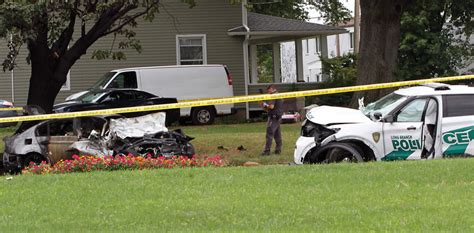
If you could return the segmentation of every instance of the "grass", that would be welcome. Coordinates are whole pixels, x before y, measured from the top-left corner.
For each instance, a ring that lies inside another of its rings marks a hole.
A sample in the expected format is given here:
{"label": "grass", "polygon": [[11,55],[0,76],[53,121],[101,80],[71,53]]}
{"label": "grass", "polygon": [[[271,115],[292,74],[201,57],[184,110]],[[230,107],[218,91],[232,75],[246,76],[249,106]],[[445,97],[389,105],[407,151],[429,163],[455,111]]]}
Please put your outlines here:
{"label": "grass", "polygon": [[[282,129],[283,143],[282,154],[278,156],[275,155],[262,157],[260,154],[263,150],[265,139],[265,122],[258,123],[238,124],[227,124],[204,126],[180,126],[172,128],[182,128],[186,134],[195,138],[191,143],[194,145],[197,153],[203,155],[222,155],[228,161],[230,165],[241,165],[247,161],[251,161],[258,162],[262,164],[274,164],[287,163],[293,160],[294,145],[299,135],[301,123],[289,124],[283,124]],[[5,136],[10,135],[14,132],[15,128],[0,129],[0,139]],[[4,148],[3,140],[0,143],[0,152],[3,152]],[[246,150],[240,152],[237,148],[242,145]],[[218,149],[219,146],[223,146],[224,149]]]}
{"label": "grass", "polygon": [[[265,142],[265,131],[266,127],[264,122],[259,123],[236,124],[222,125],[214,125],[202,127],[192,126],[182,127],[185,133],[195,138],[192,142],[198,154],[207,154],[211,155],[220,154],[232,165],[241,165],[247,161],[251,161],[258,162],[262,164],[274,164],[287,163],[293,160],[293,155],[295,143],[299,135],[301,127],[301,123],[289,124],[281,124],[282,131],[283,143],[282,154],[278,156],[274,155],[261,157],[260,154],[263,151]],[[246,150],[241,152],[237,148],[242,145]],[[274,150],[275,143],[273,141],[272,150]],[[220,145],[225,149],[217,149]]]}
{"label": "grass", "polygon": [[15,131],[17,127],[9,127],[5,128],[0,128],[0,153],[3,153],[4,149],[4,144],[3,139],[5,136],[9,136],[13,134]]}
{"label": "grass", "polygon": [[4,177],[0,180],[0,229],[4,232],[28,232],[32,231],[53,232],[72,232],[94,231],[99,232],[225,231],[290,232],[321,231],[351,231],[361,232],[400,231],[429,232],[433,231],[474,232],[473,200],[474,178],[472,171],[474,159],[451,159],[453,160],[387,162],[381,163],[286,166],[279,165],[255,167],[241,167],[109,172],[37,176],[16,176],[9,180]]}

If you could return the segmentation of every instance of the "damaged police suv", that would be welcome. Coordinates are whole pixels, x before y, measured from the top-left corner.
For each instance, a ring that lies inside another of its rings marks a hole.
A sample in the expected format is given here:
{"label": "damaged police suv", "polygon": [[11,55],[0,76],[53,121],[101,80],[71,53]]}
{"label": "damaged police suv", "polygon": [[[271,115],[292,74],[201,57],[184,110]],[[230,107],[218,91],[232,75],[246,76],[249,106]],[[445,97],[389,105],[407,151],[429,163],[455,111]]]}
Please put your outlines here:
{"label": "damaged police suv", "polygon": [[309,111],[302,127],[301,135],[297,141],[294,156],[295,164],[309,163],[352,162],[395,160],[430,159],[459,156],[474,156],[474,87],[434,83],[400,89],[365,107],[361,106],[359,110],[340,107],[320,106]]}

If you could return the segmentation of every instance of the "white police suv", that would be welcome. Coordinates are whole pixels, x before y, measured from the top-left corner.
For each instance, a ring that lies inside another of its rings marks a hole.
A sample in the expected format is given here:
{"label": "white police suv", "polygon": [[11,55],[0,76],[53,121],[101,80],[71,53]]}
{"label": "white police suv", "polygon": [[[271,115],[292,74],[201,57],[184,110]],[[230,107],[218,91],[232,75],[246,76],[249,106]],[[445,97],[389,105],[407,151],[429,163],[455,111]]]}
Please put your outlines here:
{"label": "white police suv", "polygon": [[320,106],[309,111],[301,129],[301,135],[297,141],[294,156],[295,163],[323,163],[347,161],[355,162],[378,160],[436,159],[445,157],[462,156],[474,156],[474,87],[434,83],[425,85],[405,88],[400,89],[358,110],[340,107]]}

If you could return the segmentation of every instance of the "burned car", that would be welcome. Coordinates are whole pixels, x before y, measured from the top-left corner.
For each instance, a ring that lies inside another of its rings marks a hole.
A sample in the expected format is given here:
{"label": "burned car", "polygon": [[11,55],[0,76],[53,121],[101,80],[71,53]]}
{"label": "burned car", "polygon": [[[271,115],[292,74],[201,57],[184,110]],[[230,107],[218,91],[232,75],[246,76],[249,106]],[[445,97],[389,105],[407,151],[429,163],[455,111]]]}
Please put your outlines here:
{"label": "burned car", "polygon": [[165,126],[166,113],[160,112],[134,118],[124,118],[118,115],[83,117],[79,118],[47,120],[5,138],[5,151],[3,155],[3,163],[6,170],[14,171],[23,168],[32,162],[37,163],[44,161],[53,164],[61,160],[71,159],[74,154],[95,156],[100,157],[121,155],[148,156],[157,157],[184,156],[193,157],[195,148],[189,143],[193,138],[185,135],[181,130],[169,131]]}

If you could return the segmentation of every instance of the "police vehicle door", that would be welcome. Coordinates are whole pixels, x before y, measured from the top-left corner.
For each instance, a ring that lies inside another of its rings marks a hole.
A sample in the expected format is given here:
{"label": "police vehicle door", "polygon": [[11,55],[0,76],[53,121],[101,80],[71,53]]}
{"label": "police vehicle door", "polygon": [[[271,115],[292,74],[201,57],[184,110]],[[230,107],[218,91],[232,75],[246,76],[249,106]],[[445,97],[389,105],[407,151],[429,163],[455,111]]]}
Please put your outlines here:
{"label": "police vehicle door", "polygon": [[395,160],[416,159],[420,159],[423,147],[422,133],[423,131],[423,115],[429,98],[413,99],[399,110],[393,113],[393,122],[383,122],[384,157],[381,160]]}

